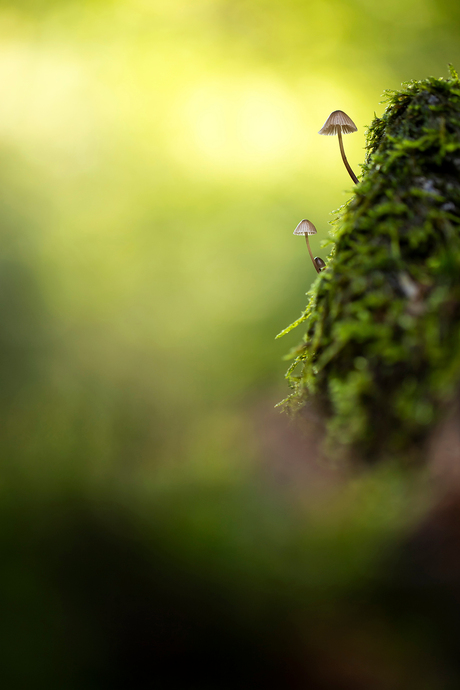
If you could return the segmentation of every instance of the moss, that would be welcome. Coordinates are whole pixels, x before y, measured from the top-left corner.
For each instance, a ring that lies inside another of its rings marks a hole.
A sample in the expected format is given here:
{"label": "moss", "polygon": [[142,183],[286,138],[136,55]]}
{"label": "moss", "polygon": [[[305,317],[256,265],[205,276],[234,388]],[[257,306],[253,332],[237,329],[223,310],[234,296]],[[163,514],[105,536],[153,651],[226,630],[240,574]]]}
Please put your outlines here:
{"label": "moss", "polygon": [[303,341],[291,354],[293,361],[286,376],[293,391],[282,405],[296,411],[310,401],[326,416],[329,442],[334,446],[349,446],[370,460],[396,454],[420,456],[419,450],[460,386],[460,81],[452,68],[450,78],[406,83],[399,92],[386,92],[387,107],[381,118],[376,117],[368,129],[365,166],[354,196],[339,212],[332,229],[333,249],[325,270],[317,277],[310,291],[308,306],[300,318],[277,337],[304,323],[307,329]]}

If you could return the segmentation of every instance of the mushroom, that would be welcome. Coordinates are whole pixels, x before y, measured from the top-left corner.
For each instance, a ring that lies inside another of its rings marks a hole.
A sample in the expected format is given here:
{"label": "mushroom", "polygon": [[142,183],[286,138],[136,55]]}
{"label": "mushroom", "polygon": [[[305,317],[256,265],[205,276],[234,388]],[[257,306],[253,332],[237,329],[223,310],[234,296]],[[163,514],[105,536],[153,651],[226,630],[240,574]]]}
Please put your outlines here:
{"label": "mushroom", "polygon": [[326,267],[326,265],[322,258],[318,257],[315,257],[314,260],[315,265],[318,271],[319,272]]}
{"label": "mushroom", "polygon": [[325,262],[319,257],[313,257],[309,242],[309,235],[317,234],[317,230],[312,222],[304,218],[296,227],[293,233],[295,235],[305,235],[306,242],[309,253],[313,264],[317,273],[321,272],[322,268],[325,268]]}
{"label": "mushroom", "polygon": [[355,124],[348,115],[342,111],[338,110],[331,113],[319,132],[322,135],[338,135],[339,143],[342,159],[347,170],[354,183],[358,184],[358,179],[352,170],[345,155],[342,138],[342,132],[345,134],[356,132],[357,128]]}

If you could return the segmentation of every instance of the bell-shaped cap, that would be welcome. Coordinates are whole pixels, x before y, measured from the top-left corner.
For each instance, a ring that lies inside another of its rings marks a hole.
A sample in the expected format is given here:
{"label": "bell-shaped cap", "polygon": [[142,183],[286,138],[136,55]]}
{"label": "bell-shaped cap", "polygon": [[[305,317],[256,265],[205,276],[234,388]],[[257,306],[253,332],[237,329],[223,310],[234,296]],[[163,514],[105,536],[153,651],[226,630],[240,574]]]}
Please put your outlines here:
{"label": "bell-shaped cap", "polygon": [[325,262],[324,261],[321,257],[315,257],[314,260],[316,267],[320,270],[324,269],[326,266]]}
{"label": "bell-shaped cap", "polygon": [[317,230],[312,222],[304,218],[296,227],[293,233],[295,235],[312,235],[317,234]]}
{"label": "bell-shaped cap", "polygon": [[319,132],[322,135],[336,135],[340,131],[345,134],[351,133],[357,131],[357,128],[355,124],[348,115],[342,111],[338,110],[331,113]]}

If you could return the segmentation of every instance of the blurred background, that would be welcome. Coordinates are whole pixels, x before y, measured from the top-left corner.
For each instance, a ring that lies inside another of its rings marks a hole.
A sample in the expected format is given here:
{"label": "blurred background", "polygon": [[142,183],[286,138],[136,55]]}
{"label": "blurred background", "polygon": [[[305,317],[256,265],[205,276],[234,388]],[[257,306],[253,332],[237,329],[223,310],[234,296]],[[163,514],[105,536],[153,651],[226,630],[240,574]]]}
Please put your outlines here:
{"label": "blurred background", "polygon": [[[284,354],[302,337],[299,330],[276,342],[273,337],[301,314],[314,273],[303,241],[291,233],[304,216],[319,229],[311,248],[325,259],[330,214],[351,196],[352,184],[340,160],[337,139],[316,134],[331,111],[342,108],[357,124],[358,132],[343,139],[349,160],[356,173],[364,158],[365,126],[382,110],[381,93],[405,80],[447,75],[447,62],[460,69],[460,4],[451,0],[156,0],[0,0],[0,365],[2,541],[4,553],[4,582],[5,686],[89,687],[129,687],[115,660],[121,658],[132,674],[132,655],[141,654],[127,631],[156,628],[156,644],[168,638],[155,681],[163,687],[247,687],[280,674],[280,687],[401,687],[421,669],[418,688],[448,688],[446,664],[440,661],[412,618],[407,636],[364,608],[361,625],[350,624],[358,615],[344,592],[363,592],[388,553],[384,545],[398,543],[422,520],[432,500],[423,478],[409,479],[388,468],[346,482],[342,468],[315,464],[316,444],[272,408],[286,395]],[[214,675],[200,676],[207,663],[200,655],[225,627],[225,636],[210,656],[222,662]],[[196,670],[173,681],[169,674],[180,656]],[[351,648],[331,671],[332,649],[342,648],[345,638]],[[153,648],[135,663],[140,675]],[[436,659],[428,671],[424,645]],[[146,599],[152,611],[147,621],[141,616]],[[411,650],[398,657],[403,638]],[[311,633],[310,612],[321,642]]]}

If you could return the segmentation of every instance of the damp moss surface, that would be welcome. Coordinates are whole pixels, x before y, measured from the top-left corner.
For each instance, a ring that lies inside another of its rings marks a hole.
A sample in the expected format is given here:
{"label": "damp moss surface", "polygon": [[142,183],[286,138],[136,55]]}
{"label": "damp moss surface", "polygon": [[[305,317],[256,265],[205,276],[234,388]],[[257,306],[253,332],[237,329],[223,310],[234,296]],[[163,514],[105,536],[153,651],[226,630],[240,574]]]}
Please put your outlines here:
{"label": "damp moss surface", "polygon": [[376,117],[368,129],[365,164],[353,198],[339,211],[331,233],[333,247],[327,265],[311,287],[306,311],[277,338],[302,325],[307,328],[302,343],[289,354],[292,362],[286,375],[293,393],[280,404],[294,411],[312,403],[327,420],[328,448],[354,448],[363,459],[374,460],[387,456],[419,457],[430,432],[446,413],[460,386],[460,81],[452,67],[450,78],[415,81],[403,85],[399,92],[386,92],[387,107],[382,117]]}

